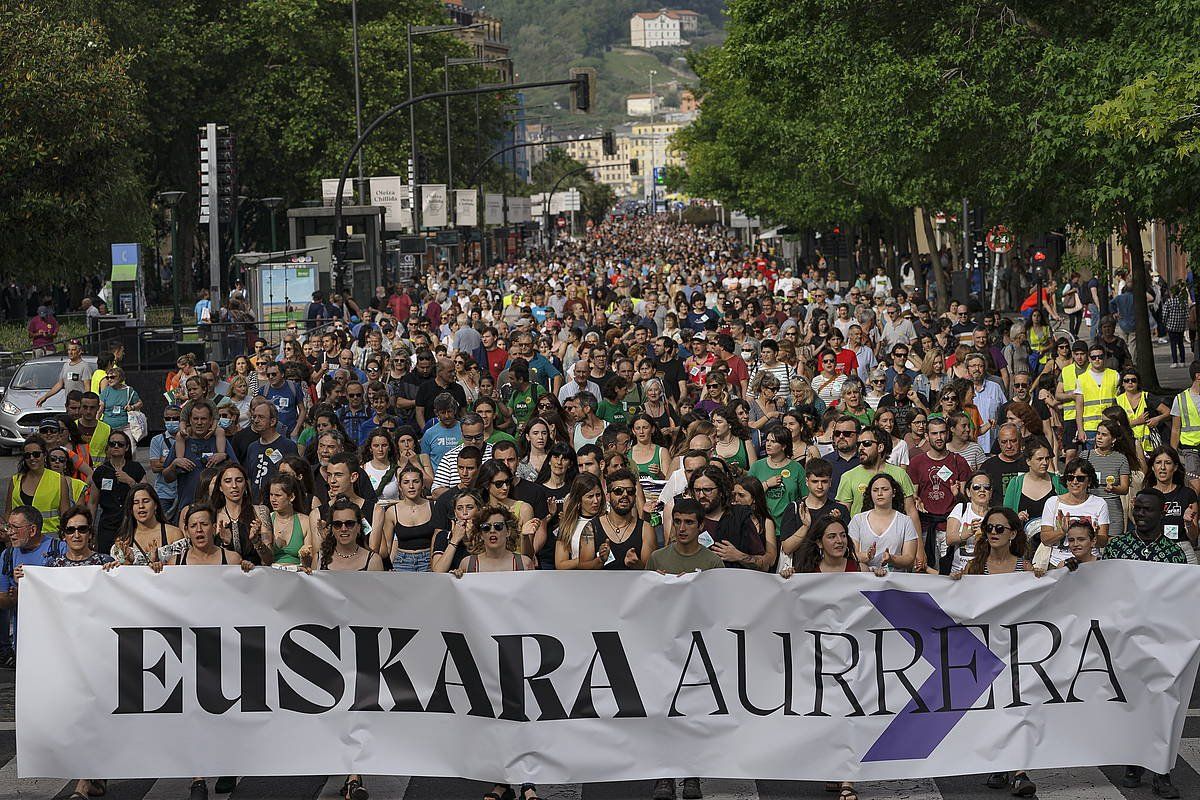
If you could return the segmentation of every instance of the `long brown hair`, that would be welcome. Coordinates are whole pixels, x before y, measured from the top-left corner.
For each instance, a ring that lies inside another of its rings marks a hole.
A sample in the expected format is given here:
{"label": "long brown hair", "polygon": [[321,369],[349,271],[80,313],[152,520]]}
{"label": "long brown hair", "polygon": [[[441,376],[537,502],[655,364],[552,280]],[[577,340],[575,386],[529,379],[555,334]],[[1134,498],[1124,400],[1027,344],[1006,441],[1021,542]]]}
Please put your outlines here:
{"label": "long brown hair", "polygon": [[[985,513],[982,524],[987,525],[991,517],[998,515],[1003,516],[1006,524],[1014,531],[1014,536],[1009,548],[1011,553],[1018,558],[1024,558],[1028,545],[1024,527],[1019,518],[1016,511],[1003,506],[994,506]],[[968,563],[963,574],[974,575],[980,575],[985,574],[985,568],[991,553],[990,544],[985,533],[976,544],[973,557]]]}

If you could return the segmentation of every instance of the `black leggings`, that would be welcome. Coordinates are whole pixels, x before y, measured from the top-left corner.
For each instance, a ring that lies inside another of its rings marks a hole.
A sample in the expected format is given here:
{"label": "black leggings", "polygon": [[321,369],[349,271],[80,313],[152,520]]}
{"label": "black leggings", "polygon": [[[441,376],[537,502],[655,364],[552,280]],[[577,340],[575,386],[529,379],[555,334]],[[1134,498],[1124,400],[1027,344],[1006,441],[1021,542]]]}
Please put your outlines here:
{"label": "black leggings", "polygon": [[1083,312],[1081,309],[1080,311],[1068,314],[1069,329],[1072,336],[1078,338],[1082,324],[1083,316]]}

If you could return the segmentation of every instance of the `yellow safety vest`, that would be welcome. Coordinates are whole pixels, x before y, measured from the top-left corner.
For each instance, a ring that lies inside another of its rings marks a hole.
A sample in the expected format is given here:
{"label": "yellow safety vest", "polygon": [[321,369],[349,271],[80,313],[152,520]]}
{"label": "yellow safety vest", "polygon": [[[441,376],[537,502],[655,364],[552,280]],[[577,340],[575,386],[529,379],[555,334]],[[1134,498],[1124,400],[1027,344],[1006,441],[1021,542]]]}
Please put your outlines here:
{"label": "yellow safety vest", "polygon": [[1103,410],[1113,405],[1116,400],[1119,386],[1119,376],[1115,370],[1107,369],[1103,373],[1098,386],[1094,374],[1090,369],[1077,379],[1078,386],[1084,398],[1083,429],[1088,432],[1096,430],[1101,419]]}
{"label": "yellow safety vest", "polygon": [[[1064,393],[1074,393],[1077,381],[1077,369],[1076,364],[1072,363],[1064,367],[1061,374]],[[1076,418],[1076,411],[1074,401],[1067,401],[1061,405],[1062,416],[1064,421],[1073,420]]]}
{"label": "yellow safety vest", "polygon": [[[1146,412],[1146,393],[1142,392],[1136,407],[1132,407],[1128,399],[1127,393],[1121,392],[1117,398],[1117,405],[1124,409],[1130,421]],[[1143,424],[1132,426],[1132,429],[1135,440],[1140,444],[1144,443],[1149,431],[1149,425]]]}
{"label": "yellow safety vest", "polygon": [[[46,468],[35,491],[32,506],[42,513],[43,521],[42,532],[47,533],[57,533],[59,529],[59,509],[61,497],[62,474]],[[19,472],[12,477],[11,496],[11,502],[13,510],[26,504],[20,497],[20,484],[22,476]]]}
{"label": "yellow safety vest", "polygon": [[1200,447],[1200,414],[1190,392],[1185,389],[1178,397],[1181,413],[1180,446]]}

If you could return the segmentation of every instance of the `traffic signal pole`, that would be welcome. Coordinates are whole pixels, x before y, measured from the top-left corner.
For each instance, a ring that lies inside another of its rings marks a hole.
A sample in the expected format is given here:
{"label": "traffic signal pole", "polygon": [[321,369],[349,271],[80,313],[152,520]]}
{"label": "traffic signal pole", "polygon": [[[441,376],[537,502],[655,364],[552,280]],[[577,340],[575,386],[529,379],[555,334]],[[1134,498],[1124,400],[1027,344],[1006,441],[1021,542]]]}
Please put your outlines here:
{"label": "traffic signal pole", "polygon": [[587,98],[590,105],[590,76],[585,73],[568,79],[483,86],[430,93],[408,99],[391,107],[382,113],[365,128],[348,152],[340,173],[334,201],[334,238],[331,261],[334,266],[334,285],[340,287],[342,283],[348,242],[348,234],[343,223],[343,194],[345,185],[358,153],[380,125],[396,114],[421,102],[446,98],[558,86],[574,86],[577,94]]}

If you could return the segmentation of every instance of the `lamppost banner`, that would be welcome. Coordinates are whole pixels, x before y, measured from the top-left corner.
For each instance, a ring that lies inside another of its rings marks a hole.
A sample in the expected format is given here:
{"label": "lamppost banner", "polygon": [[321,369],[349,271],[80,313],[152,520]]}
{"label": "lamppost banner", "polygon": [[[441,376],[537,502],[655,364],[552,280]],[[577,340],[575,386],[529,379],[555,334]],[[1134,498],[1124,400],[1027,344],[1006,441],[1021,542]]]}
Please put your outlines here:
{"label": "lamppost banner", "polygon": [[455,201],[455,216],[456,224],[460,226],[476,226],[478,221],[477,202],[477,191],[472,189],[454,191]]}
{"label": "lamppost banner", "polygon": [[27,776],[185,777],[195,775],[417,774],[506,782],[567,783],[694,775],[729,778],[839,780],[912,778],[1038,768],[1134,763],[1164,773],[1174,762],[1198,665],[1200,570],[1191,567],[1102,561],[1035,579],[1030,573],[950,579],[901,574],[777,575],[727,569],[669,577],[652,572],[530,572],[453,575],[323,571],[309,575],[266,568],[168,567],[159,575],[145,568],[25,568],[20,587],[17,689],[18,773]]}

